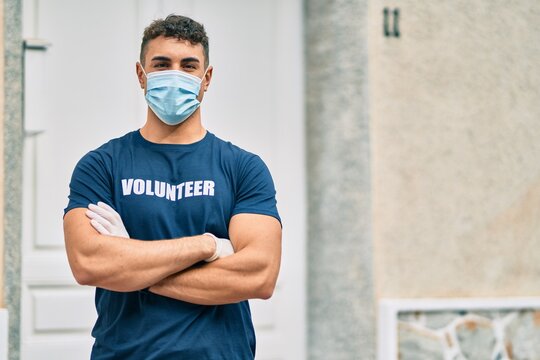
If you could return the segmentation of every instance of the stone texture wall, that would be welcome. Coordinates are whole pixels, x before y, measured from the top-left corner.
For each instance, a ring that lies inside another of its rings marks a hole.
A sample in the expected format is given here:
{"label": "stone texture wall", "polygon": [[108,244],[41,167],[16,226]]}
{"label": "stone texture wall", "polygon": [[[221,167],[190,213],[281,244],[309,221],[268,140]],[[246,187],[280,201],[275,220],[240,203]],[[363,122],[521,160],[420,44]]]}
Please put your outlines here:
{"label": "stone texture wall", "polygon": [[540,359],[540,309],[523,309],[521,310],[479,311],[470,312],[466,311],[426,312],[404,312],[399,314],[399,360],[478,360],[482,359],[491,360],[533,360]]}

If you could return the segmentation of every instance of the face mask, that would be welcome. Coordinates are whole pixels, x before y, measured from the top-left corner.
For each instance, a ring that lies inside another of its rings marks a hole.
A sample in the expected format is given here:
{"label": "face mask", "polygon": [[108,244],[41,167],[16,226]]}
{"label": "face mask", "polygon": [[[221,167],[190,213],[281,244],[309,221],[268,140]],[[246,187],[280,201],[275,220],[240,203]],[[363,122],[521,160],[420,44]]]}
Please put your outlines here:
{"label": "face mask", "polygon": [[143,70],[147,78],[147,90],[145,98],[148,105],[161,121],[169,125],[177,125],[181,123],[185,120],[199,107],[200,103],[197,98],[202,80],[196,76],[177,70],[171,70],[157,71],[146,74]]}

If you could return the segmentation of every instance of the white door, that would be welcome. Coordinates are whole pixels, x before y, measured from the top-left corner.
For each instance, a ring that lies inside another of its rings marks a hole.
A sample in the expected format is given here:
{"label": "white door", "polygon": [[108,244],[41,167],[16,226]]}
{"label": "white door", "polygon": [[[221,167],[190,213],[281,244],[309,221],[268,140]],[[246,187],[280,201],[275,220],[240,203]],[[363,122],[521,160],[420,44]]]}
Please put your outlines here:
{"label": "white door", "polygon": [[215,66],[213,85],[205,98],[203,121],[212,132],[262,156],[272,171],[278,191],[278,205],[284,221],[284,249],[282,269],[274,297],[268,301],[252,301],[253,315],[258,338],[257,359],[305,359],[304,260],[305,233],[303,111],[301,24],[301,1],[269,0],[260,1],[238,0],[225,2],[217,0],[182,1],[132,0],[23,0],[24,35],[30,45],[50,43],[45,49],[26,49],[25,61],[25,124],[23,252],[23,286],[21,337],[22,359],[88,359],[92,340],[90,330],[95,318],[92,288],[77,285],[72,278],[64,251],[62,227],[62,211],[67,201],[69,177],[78,159],[104,142],[141,126],[145,117],[145,104],[134,73],[143,29],[152,19],[174,13],[190,16],[204,23],[209,34],[211,63]]}

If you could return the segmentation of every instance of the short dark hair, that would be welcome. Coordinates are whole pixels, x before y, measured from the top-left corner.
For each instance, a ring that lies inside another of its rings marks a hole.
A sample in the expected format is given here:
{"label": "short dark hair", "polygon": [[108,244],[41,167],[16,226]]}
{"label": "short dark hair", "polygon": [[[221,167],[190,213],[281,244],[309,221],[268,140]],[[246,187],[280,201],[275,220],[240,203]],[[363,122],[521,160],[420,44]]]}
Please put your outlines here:
{"label": "short dark hair", "polygon": [[140,52],[140,61],[144,66],[144,59],[149,41],[161,36],[189,41],[192,45],[201,44],[203,48],[205,59],[205,67],[207,67],[209,63],[209,40],[203,25],[187,17],[178,15],[170,14],[164,19],[159,19],[155,20],[144,30]]}

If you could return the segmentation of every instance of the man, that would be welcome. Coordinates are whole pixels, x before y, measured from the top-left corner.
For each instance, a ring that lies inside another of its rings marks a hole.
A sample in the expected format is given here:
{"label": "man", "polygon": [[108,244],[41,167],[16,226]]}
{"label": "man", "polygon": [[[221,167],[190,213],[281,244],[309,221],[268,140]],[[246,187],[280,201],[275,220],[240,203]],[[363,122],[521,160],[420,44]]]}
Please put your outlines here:
{"label": "man", "polygon": [[112,140],[84,156],[77,165],[71,179],[69,201],[64,217],[64,232],[69,263],[78,284],[96,286],[97,321],[92,332],[95,341],[92,351],[92,359],[254,359],[255,337],[247,299],[256,298],[268,299],[272,294],[279,271],[281,251],[281,225],[276,206],[274,185],[268,170],[260,158],[216,137],[203,127],[199,105],[212,79],[213,69],[209,64],[208,39],[202,25],[186,17],[171,15],[165,19],[155,21],[144,31],[140,59],[135,70],[148,105],[147,120],[141,129]]}

